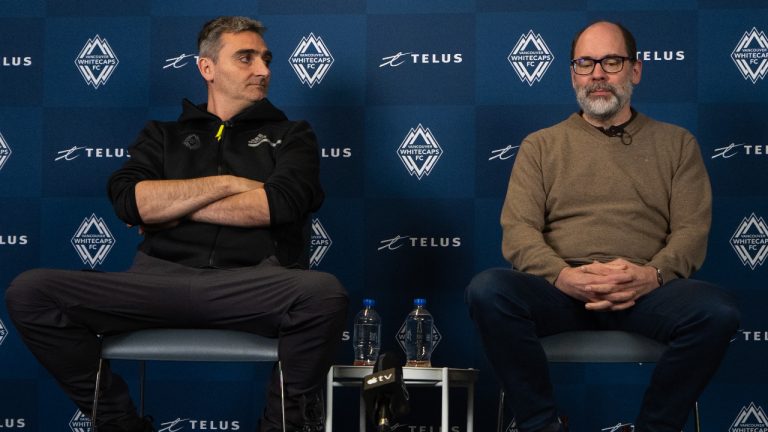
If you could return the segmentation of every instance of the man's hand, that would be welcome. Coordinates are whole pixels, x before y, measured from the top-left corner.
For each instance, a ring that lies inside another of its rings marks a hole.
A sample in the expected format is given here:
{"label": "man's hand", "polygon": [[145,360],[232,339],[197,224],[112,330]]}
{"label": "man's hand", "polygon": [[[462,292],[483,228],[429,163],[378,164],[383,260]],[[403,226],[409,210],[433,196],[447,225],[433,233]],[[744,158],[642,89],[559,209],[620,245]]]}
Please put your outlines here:
{"label": "man's hand", "polygon": [[594,262],[593,263],[576,267],[567,267],[562,270],[555,283],[556,287],[568,295],[582,301],[588,304],[601,301],[598,295],[592,291],[592,286],[616,286],[631,281],[631,277],[625,273],[626,267],[622,265],[616,265]]}
{"label": "man's hand", "polygon": [[658,287],[655,268],[648,266],[640,266],[622,259],[617,259],[607,263],[596,262],[578,267],[563,269],[555,283],[556,287],[568,295],[585,302],[585,309],[598,311],[603,310],[617,311],[632,307],[637,299]]}

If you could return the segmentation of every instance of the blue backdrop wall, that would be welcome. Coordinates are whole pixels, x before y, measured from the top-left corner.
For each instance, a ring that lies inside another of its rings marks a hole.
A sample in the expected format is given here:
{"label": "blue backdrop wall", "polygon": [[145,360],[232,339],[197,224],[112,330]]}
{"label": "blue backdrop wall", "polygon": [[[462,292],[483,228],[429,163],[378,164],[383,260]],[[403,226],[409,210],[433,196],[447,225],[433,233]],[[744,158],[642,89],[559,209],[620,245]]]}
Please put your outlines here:
{"label": "blue backdrop wall", "polygon": [[[506,265],[500,254],[499,210],[519,141],[533,130],[556,123],[577,109],[569,82],[568,60],[571,37],[577,30],[596,18],[618,19],[635,32],[645,71],[634,100],[637,109],[653,117],[687,127],[698,137],[714,189],[714,215],[707,262],[698,277],[718,283],[738,297],[744,320],[721,369],[700,400],[706,431],[767,430],[768,289],[765,285],[768,234],[766,193],[768,150],[768,6],[763,0],[655,0],[642,2],[595,0],[333,0],[103,1],[3,0],[0,6],[0,287],[4,288],[22,270],[40,266],[111,271],[126,268],[140,238],[115,217],[105,196],[105,178],[128,157],[125,150],[148,118],[175,119],[183,96],[202,102],[206,92],[194,64],[196,32],[209,18],[230,13],[260,18],[269,28],[266,38],[275,55],[270,99],[291,117],[308,119],[317,132],[322,152],[322,175],[328,198],[313,222],[313,267],[336,274],[349,289],[353,306],[347,327],[364,297],[375,297],[384,321],[384,348],[399,349],[395,336],[416,295],[426,297],[442,338],[434,353],[433,364],[481,369],[476,405],[476,431],[494,429],[497,386],[464,307],[463,290],[472,275],[486,268]],[[267,368],[250,365],[150,364],[148,408],[164,431],[252,430],[262,405]],[[89,424],[23,346],[2,305],[0,309],[0,429],[11,431],[89,431]],[[561,408],[576,431],[607,430],[632,422],[652,365],[552,366]],[[398,430],[412,432],[439,431],[438,390],[415,391],[414,414],[400,422]],[[353,431],[356,390],[338,390],[335,430]],[[451,414],[451,432],[464,431],[463,394],[457,391]],[[351,346],[347,330],[337,362],[350,362]],[[136,364],[115,362],[115,367],[130,380],[136,376]]]}

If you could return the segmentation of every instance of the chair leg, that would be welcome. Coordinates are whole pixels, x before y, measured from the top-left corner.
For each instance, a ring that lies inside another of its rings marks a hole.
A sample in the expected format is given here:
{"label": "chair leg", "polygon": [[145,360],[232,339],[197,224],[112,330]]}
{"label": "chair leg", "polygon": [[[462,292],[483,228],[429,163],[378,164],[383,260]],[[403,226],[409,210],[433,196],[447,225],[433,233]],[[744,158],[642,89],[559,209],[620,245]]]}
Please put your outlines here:
{"label": "chair leg", "polygon": [[497,432],[501,432],[503,427],[504,411],[504,403],[505,393],[502,388],[499,393],[499,402],[497,418]]}
{"label": "chair leg", "polygon": [[144,417],[145,395],[145,372],[146,368],[145,361],[141,360],[139,368],[140,368],[139,373],[140,378],[139,387],[139,397],[140,401],[139,406],[139,416],[143,418]]}
{"label": "chair leg", "polygon": [[701,432],[700,423],[700,415],[698,402],[697,400],[694,404],[694,419],[695,431],[697,432]]}
{"label": "chair leg", "polygon": [[285,398],[283,374],[281,361],[278,361],[278,366],[280,382],[281,403],[282,423],[282,428],[283,432],[286,432],[287,428],[286,424],[285,411]]}
{"label": "chair leg", "polygon": [[103,364],[104,360],[100,357],[99,359],[95,385],[94,396],[91,415],[91,429],[93,432],[97,432],[97,426],[96,421],[98,409],[98,403],[100,388],[101,376]]}

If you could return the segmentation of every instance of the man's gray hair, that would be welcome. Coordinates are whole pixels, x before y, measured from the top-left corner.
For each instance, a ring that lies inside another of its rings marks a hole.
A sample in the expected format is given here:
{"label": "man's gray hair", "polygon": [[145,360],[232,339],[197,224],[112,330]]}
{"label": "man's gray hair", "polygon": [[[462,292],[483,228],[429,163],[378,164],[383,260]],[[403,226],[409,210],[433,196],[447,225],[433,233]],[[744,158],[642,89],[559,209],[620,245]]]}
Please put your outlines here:
{"label": "man's gray hair", "polygon": [[211,58],[214,62],[217,61],[219,51],[221,47],[221,35],[225,33],[238,33],[248,31],[263,35],[267,28],[259,21],[247,17],[237,16],[223,16],[214,19],[206,23],[201,30],[198,36],[198,53],[200,57],[204,57]]}

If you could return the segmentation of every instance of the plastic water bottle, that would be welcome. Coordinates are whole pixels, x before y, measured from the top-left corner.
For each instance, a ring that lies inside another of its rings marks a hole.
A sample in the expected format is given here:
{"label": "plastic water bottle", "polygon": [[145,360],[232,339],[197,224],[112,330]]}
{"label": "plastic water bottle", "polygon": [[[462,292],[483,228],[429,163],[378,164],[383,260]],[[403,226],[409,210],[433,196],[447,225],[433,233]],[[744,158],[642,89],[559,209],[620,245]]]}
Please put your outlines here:
{"label": "plastic water bottle", "polygon": [[367,366],[374,365],[378,358],[381,345],[381,320],[379,314],[374,310],[375,302],[373,299],[364,299],[363,304],[364,308],[357,314],[354,323],[353,338],[354,358],[353,365],[358,366]]}
{"label": "plastic water bottle", "polygon": [[406,366],[413,367],[431,367],[431,361],[430,361],[433,345],[432,328],[433,330],[433,317],[424,307],[426,304],[426,300],[422,298],[417,298],[413,300],[414,308],[409,314],[406,320],[405,347],[406,347]]}

